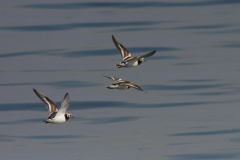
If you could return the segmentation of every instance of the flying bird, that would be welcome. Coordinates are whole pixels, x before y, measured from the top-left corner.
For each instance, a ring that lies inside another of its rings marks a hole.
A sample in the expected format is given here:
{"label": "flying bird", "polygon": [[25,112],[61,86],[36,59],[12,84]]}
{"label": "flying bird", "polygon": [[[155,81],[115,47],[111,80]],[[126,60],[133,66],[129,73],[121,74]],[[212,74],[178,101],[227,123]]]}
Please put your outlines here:
{"label": "flying bird", "polygon": [[141,91],[143,91],[147,93],[147,92],[143,90],[137,85],[132,82],[128,81],[125,81],[119,78],[115,77],[111,77],[105,76],[103,74],[103,76],[108,78],[114,81],[114,83],[106,87],[107,88],[112,89],[116,89],[125,90],[131,88],[131,87],[137,89]]}
{"label": "flying bird", "polygon": [[41,122],[56,124],[62,123],[66,122],[69,118],[73,118],[72,114],[66,113],[66,111],[69,106],[70,100],[69,95],[67,92],[65,95],[61,105],[61,107],[58,111],[57,105],[50,99],[40,92],[35,89],[33,89],[33,90],[37,96],[41,99],[44,104],[45,104],[49,111],[49,117],[45,120]]}
{"label": "flying bird", "polygon": [[132,67],[140,65],[141,63],[145,61],[145,59],[143,58],[149,57],[154,55],[156,51],[151,52],[146,54],[139,57],[133,57],[129,51],[120,43],[116,40],[116,39],[112,34],[112,38],[114,43],[116,47],[119,51],[122,57],[123,57],[123,61],[120,63],[115,65],[119,68],[128,67]]}

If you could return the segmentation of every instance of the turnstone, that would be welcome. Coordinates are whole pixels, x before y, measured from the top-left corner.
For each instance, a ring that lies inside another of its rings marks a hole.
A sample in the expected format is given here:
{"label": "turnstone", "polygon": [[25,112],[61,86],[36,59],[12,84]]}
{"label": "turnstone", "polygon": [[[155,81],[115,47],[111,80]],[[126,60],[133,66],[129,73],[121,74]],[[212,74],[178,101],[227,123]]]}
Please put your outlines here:
{"label": "turnstone", "polygon": [[147,92],[143,90],[137,85],[132,82],[128,81],[125,81],[119,78],[115,77],[111,77],[105,76],[103,74],[103,76],[108,78],[114,81],[114,83],[107,87],[106,88],[112,89],[116,89],[125,90],[130,88],[131,87],[137,89],[141,91],[143,91],[147,93]]}
{"label": "turnstone", "polygon": [[115,65],[119,68],[126,67],[132,67],[140,65],[141,63],[145,61],[144,57],[149,57],[155,54],[156,51],[151,52],[147,54],[143,55],[139,57],[133,57],[129,51],[120,43],[116,40],[114,36],[112,34],[112,38],[115,45],[119,51],[122,57],[123,57],[123,61],[120,63]]}
{"label": "turnstone", "polygon": [[61,123],[62,123],[66,122],[69,118],[73,118],[72,114],[66,113],[66,111],[69,106],[70,100],[69,95],[67,92],[65,95],[61,105],[61,107],[58,111],[57,105],[50,99],[43,94],[38,91],[34,89],[33,90],[36,94],[43,102],[45,104],[49,111],[49,117],[45,120],[41,122],[56,124]]}

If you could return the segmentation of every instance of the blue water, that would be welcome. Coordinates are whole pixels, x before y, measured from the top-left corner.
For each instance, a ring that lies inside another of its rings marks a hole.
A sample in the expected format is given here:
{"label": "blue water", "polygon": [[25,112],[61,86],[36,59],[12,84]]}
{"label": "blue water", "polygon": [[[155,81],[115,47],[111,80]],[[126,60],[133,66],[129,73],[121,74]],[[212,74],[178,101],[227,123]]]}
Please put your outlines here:
{"label": "blue water", "polygon": [[[239,98],[240,92],[239,37],[240,27],[239,14],[240,0],[212,0],[148,1],[144,0],[138,1],[69,1],[65,3],[52,1],[33,2],[26,0],[24,1],[6,1],[1,3],[0,22],[0,40],[1,44],[0,61],[0,87],[1,91],[0,100],[0,159],[9,160],[15,159],[24,160],[60,159],[85,160],[209,160],[236,160],[240,158],[239,122],[240,102]],[[70,96],[70,106],[67,111],[75,116],[63,124],[55,125],[42,123],[48,116],[48,112],[45,106],[35,94],[33,88],[37,89],[55,102],[60,107],[64,95],[68,92]],[[117,69],[115,65],[123,60],[111,39],[112,34],[136,57],[156,50],[156,54],[137,67]],[[117,77],[134,82],[148,93],[142,92],[132,88],[128,90],[110,90],[105,88],[113,82],[102,75]]]}

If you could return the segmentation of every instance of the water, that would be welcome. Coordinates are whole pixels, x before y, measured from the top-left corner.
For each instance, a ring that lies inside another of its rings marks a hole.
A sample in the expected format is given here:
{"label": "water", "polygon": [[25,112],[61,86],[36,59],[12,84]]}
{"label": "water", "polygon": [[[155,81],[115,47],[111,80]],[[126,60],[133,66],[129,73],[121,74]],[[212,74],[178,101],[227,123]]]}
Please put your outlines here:
{"label": "water", "polygon": [[[110,160],[190,160],[215,159],[238,160],[240,156],[239,95],[240,89],[239,84],[240,76],[239,53],[240,43],[239,34],[240,30],[239,13],[240,2],[236,0],[153,1],[149,2],[145,0],[137,1],[77,1],[60,2],[48,1],[34,2],[25,0],[23,1],[3,1],[1,5],[0,20],[0,39],[1,45],[0,62],[0,101],[0,157],[5,160],[20,159],[28,160],[37,159]],[[71,102],[68,111],[76,117],[63,124],[59,125],[44,124],[41,121],[48,117],[47,109],[32,90],[34,88],[45,94],[60,106],[62,99],[67,91],[70,96]],[[156,50],[156,54],[138,67],[123,69],[117,69],[114,65],[121,62],[121,57],[111,38],[112,34],[135,56],[140,56],[146,53]],[[101,75],[113,76],[132,81],[149,93],[145,93],[134,89],[124,91],[118,90],[109,90],[105,87],[113,82]]]}

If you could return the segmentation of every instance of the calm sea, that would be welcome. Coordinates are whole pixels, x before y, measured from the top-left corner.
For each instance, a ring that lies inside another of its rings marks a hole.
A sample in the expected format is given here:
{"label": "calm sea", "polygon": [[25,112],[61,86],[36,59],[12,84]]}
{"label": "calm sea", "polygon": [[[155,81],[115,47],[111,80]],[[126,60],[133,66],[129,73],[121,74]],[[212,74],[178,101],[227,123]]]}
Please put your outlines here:
{"label": "calm sea", "polygon": [[[145,0],[135,1],[99,1],[95,0],[69,1],[62,1],[44,0],[39,2],[27,0],[18,1],[16,0],[8,1],[3,0],[0,7],[0,76],[0,160],[41,160],[45,159],[72,160],[161,160],[240,160],[240,115],[240,19],[240,0],[187,0],[149,1]],[[64,124],[55,125],[42,123],[48,116],[48,112],[45,106],[32,90],[34,88],[43,93],[60,106],[65,93],[69,93],[71,101],[67,112],[75,116]],[[131,52],[133,56],[139,56],[156,50],[156,54],[137,67],[118,69],[115,64],[120,63],[122,59],[112,40],[112,35]],[[105,88],[113,82],[102,75],[117,77],[133,82],[149,93],[142,92],[132,88],[128,90],[110,90]]]}

